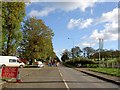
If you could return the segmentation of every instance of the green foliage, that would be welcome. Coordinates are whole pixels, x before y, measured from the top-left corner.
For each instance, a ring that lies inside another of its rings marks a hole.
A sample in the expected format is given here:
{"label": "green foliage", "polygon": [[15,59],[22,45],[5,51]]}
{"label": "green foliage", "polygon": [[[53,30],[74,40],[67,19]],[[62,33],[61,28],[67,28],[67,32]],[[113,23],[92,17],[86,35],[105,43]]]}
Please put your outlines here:
{"label": "green foliage", "polygon": [[2,5],[2,2],[0,2],[0,55],[2,55],[2,15],[1,17],[2,11],[2,7],[1,9]]}
{"label": "green foliage", "polygon": [[73,58],[76,57],[80,57],[80,56],[82,52],[80,48],[81,47],[76,46],[75,47],[71,49],[72,56]]}
{"label": "green foliage", "polygon": [[69,53],[65,51],[62,56],[61,59],[63,62],[64,62],[69,59],[68,54]]}
{"label": "green foliage", "polygon": [[43,59],[43,60],[49,57],[53,58],[55,57],[55,53],[53,52],[52,39],[53,35],[54,35],[51,29],[45,25],[43,21],[39,19],[37,19],[33,17],[31,18],[29,18],[25,21],[24,22],[23,29],[22,27],[23,35],[23,40],[21,44],[21,48],[22,54],[21,56],[29,60],[30,58],[31,60],[38,59]]}
{"label": "green foliage", "polygon": [[[100,52],[100,56],[101,60],[104,59],[104,61],[107,61],[111,59],[119,58],[120,56],[120,51],[119,50],[113,51],[115,50],[104,50]],[[95,60],[96,58],[98,61],[99,57],[99,52],[97,51],[92,55],[89,57]]]}
{"label": "green foliage", "polygon": [[116,59],[116,63],[117,61],[120,65],[120,57]]}
{"label": "green foliage", "polygon": [[2,54],[5,55],[14,55],[16,54],[16,50],[18,46],[22,39],[22,34],[20,30],[21,26],[21,22],[22,22],[25,15],[25,3],[21,2],[2,2]]}
{"label": "green foliage", "polygon": [[84,56],[85,58],[85,54],[89,59],[91,57],[89,56],[95,52],[95,50],[91,47],[85,47],[84,49],[83,47]]}
{"label": "green foliage", "polygon": [[78,57],[80,58],[76,58],[72,59],[66,61],[66,64],[73,65],[74,66],[78,66],[76,65],[81,64],[81,66],[83,66],[87,67],[88,64],[95,64],[95,62],[90,60],[86,58]]}

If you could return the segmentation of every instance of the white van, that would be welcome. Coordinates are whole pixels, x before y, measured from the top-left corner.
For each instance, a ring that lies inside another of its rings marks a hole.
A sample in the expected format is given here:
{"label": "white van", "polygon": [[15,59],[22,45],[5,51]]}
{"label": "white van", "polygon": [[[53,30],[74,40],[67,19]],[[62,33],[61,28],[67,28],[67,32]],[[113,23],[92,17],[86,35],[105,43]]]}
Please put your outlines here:
{"label": "white van", "polygon": [[19,61],[19,58],[18,58],[14,56],[0,56],[0,67],[4,67],[2,66],[6,67],[4,66],[17,67],[24,67],[26,65],[24,63]]}

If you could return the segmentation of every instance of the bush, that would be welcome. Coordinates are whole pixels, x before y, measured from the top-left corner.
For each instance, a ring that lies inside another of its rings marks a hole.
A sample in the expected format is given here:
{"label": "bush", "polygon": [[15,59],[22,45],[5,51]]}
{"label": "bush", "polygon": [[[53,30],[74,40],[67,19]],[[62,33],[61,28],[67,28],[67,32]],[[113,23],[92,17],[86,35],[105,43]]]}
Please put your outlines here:
{"label": "bush", "polygon": [[86,58],[75,58],[73,59],[68,60],[64,63],[74,66],[78,66],[78,64],[81,64],[81,67],[87,67],[88,64],[95,64],[95,62]]}

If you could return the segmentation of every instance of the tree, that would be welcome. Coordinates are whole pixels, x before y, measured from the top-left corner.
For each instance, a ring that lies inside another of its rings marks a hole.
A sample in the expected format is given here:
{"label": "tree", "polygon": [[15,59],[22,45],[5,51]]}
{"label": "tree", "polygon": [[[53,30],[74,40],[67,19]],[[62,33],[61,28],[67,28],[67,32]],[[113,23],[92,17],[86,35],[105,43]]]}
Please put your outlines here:
{"label": "tree", "polygon": [[61,60],[64,62],[69,59],[69,51],[67,49],[65,50],[64,51],[62,54]]}
{"label": "tree", "polygon": [[79,48],[81,47],[75,46],[76,47],[71,49],[72,55],[74,57],[79,57],[81,54],[82,50]]}
{"label": "tree", "polygon": [[45,59],[49,57],[54,57],[55,55],[55,53],[53,51],[52,40],[51,40],[53,36],[54,35],[52,31],[49,27],[45,25],[43,21],[41,19],[37,19],[34,17],[30,18],[28,18],[24,23],[22,30],[23,34],[23,39],[21,43],[21,47],[22,55],[23,57],[29,60],[31,60],[31,64],[32,63],[34,59]]}
{"label": "tree", "polygon": [[16,50],[18,46],[22,39],[22,34],[20,30],[21,26],[21,22],[22,22],[25,15],[25,3],[23,2],[2,2],[2,55],[14,55],[16,54]]}
{"label": "tree", "polygon": [[54,59],[58,61],[56,62],[60,62],[60,60],[56,54],[56,57]]}
{"label": "tree", "polygon": [[[2,55],[2,27],[0,26],[0,51],[0,55]],[[2,12],[2,8],[0,8],[0,21],[2,21],[2,15],[1,17]],[[0,6],[2,6],[2,2],[0,2]],[[2,22],[0,22],[0,25],[3,25],[2,24]]]}
{"label": "tree", "polygon": [[86,47],[84,48],[83,49],[84,55],[87,55],[88,58],[90,58],[90,55],[93,54],[94,54],[95,50],[91,47]]}

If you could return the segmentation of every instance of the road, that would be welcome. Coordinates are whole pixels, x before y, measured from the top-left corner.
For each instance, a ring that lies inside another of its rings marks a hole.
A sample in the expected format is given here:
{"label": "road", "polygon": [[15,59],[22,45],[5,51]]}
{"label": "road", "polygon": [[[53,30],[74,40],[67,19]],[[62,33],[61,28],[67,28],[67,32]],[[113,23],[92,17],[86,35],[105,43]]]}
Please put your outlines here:
{"label": "road", "polygon": [[[80,90],[87,90],[91,88],[91,90],[118,90],[118,86],[114,84],[104,81],[88,75],[82,73],[71,68],[69,68],[65,67],[61,65],[58,67],[45,67],[41,69],[39,68],[32,68],[30,71],[29,68],[22,68],[28,73],[30,74],[26,75],[22,75],[22,82],[20,83],[8,83],[3,86],[5,88],[19,88],[19,89],[23,90],[23,88],[27,88],[25,90],[28,88],[29,88],[28,90],[34,89],[33,90],[40,88],[45,88],[49,89],[51,88],[57,90],[55,89],[60,89],[71,90],[71,88],[77,89]],[[6,89],[2,89],[4,90]],[[16,90],[18,89],[14,89]],[[21,72],[22,74],[22,71]],[[115,88],[117,89],[114,89]]]}

